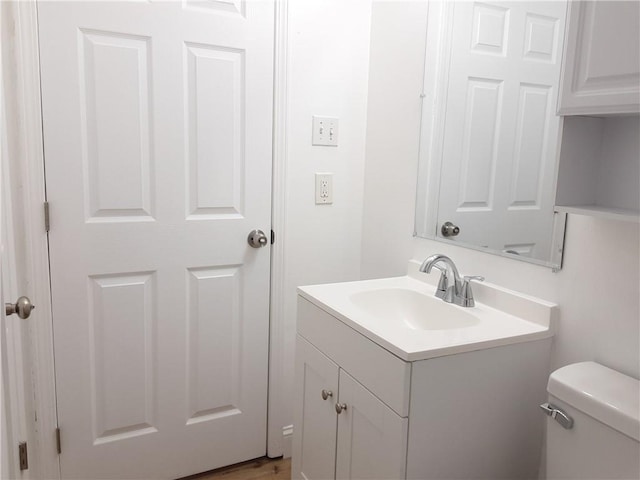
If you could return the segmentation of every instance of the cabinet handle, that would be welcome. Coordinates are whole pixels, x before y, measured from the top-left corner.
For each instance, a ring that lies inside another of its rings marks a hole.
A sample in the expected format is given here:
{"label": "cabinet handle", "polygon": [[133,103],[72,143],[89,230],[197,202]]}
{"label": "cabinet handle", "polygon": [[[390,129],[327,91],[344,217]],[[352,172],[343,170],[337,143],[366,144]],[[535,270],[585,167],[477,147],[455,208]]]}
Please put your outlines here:
{"label": "cabinet handle", "polygon": [[332,391],[323,389],[321,395],[323,400],[327,400],[328,398],[333,396],[333,392]]}
{"label": "cabinet handle", "polygon": [[342,404],[338,403],[336,403],[335,408],[337,413],[340,414],[343,410],[347,410],[347,404],[343,403]]}

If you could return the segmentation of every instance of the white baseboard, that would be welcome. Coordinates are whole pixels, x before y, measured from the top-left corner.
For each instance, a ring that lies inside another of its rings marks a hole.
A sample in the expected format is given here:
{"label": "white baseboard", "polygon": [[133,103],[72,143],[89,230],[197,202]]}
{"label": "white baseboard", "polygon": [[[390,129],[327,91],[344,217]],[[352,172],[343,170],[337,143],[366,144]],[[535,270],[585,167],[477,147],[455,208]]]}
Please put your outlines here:
{"label": "white baseboard", "polygon": [[292,443],[293,425],[283,427],[283,458],[290,458],[292,455]]}

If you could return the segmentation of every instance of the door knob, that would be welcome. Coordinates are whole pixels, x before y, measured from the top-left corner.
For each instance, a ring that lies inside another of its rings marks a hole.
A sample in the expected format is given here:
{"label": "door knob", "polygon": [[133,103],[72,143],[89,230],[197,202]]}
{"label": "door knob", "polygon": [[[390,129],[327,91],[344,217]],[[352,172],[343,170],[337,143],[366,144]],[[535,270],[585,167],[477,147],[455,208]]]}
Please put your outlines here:
{"label": "door knob", "polygon": [[260,248],[265,246],[268,242],[267,238],[263,231],[257,229],[250,232],[247,239],[249,245],[254,248]]}
{"label": "door knob", "polygon": [[455,225],[451,222],[446,222],[442,225],[441,230],[441,232],[444,237],[456,236],[460,233],[460,228],[456,225]]}
{"label": "door knob", "polygon": [[5,303],[5,312],[7,316],[14,314],[16,314],[22,319],[27,319],[30,315],[32,310],[35,309],[35,305],[32,304],[29,298],[25,296],[20,296],[15,304],[9,303]]}

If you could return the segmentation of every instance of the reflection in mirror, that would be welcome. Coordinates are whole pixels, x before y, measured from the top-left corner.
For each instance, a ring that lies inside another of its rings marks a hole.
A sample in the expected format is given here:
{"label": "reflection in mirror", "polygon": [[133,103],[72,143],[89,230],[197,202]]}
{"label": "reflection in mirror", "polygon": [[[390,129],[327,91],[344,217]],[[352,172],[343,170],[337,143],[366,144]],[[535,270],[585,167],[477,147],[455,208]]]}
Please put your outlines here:
{"label": "reflection in mirror", "polygon": [[416,217],[416,234],[554,267],[560,266],[565,216],[553,212],[561,120],[556,111],[567,4],[563,1],[532,1],[510,2],[433,1],[429,3],[429,21],[427,38],[425,80]]}

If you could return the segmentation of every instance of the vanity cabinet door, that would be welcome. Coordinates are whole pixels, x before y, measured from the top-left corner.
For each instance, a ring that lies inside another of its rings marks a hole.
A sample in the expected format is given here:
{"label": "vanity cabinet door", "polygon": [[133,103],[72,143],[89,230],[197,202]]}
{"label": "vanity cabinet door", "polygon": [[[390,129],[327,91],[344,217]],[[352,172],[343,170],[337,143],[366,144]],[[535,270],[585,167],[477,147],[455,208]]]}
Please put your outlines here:
{"label": "vanity cabinet door", "polygon": [[399,416],[347,373],[340,369],[340,381],[339,404],[347,406],[338,416],[338,430],[336,458],[336,479],[405,479],[408,426],[408,419]]}
{"label": "vanity cabinet door", "polygon": [[332,361],[312,345],[301,337],[297,335],[296,367],[295,378],[296,392],[294,418],[292,468],[292,479],[327,480],[335,477],[335,464],[337,417],[335,407],[338,396],[339,367]]}
{"label": "vanity cabinet door", "polygon": [[599,114],[638,113],[640,108],[640,3],[636,1],[597,1],[569,2],[569,11],[559,106],[559,113],[567,115],[576,114]]}

